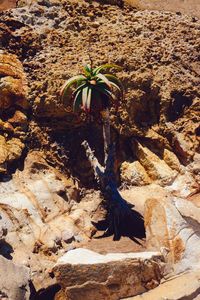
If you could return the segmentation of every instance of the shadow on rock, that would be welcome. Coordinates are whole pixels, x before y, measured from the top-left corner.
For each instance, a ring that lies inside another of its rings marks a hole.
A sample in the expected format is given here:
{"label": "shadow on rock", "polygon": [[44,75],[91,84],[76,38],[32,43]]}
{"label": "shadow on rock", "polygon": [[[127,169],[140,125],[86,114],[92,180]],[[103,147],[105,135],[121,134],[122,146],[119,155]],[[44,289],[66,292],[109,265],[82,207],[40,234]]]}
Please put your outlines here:
{"label": "shadow on rock", "polygon": [[60,285],[56,284],[55,284],[51,286],[49,286],[49,287],[45,289],[41,289],[34,295],[33,295],[31,299],[34,300],[51,300],[55,299],[55,294],[61,289]]}
{"label": "shadow on rock", "polygon": [[133,205],[129,204],[128,203],[128,208],[124,209],[125,208],[115,207],[109,208],[105,219],[98,222],[92,222],[92,223],[96,228],[97,230],[101,231],[105,231],[103,235],[96,237],[97,239],[114,235],[113,240],[116,241],[120,240],[121,236],[128,237],[135,242],[140,245],[142,245],[137,239],[141,240],[146,237],[143,217],[140,213],[133,209],[132,210]]}
{"label": "shadow on rock", "polygon": [[12,253],[14,252],[13,247],[9,244],[3,239],[1,240],[0,241],[0,255],[1,255],[8,259],[8,260],[12,260],[13,256],[12,258],[11,252]]}

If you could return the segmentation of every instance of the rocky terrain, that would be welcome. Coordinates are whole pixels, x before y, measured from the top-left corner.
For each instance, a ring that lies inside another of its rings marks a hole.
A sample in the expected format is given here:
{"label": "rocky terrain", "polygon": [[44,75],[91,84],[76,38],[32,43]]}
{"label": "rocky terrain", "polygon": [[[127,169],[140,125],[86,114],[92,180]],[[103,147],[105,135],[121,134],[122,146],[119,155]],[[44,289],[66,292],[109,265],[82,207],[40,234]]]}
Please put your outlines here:
{"label": "rocky terrain", "polygon": [[[150,299],[160,299],[158,295],[175,299],[197,299],[199,292],[198,280],[199,276],[200,242],[200,112],[199,98],[200,94],[200,20],[196,14],[141,9],[129,1],[94,1],[48,0],[26,1],[20,0],[15,8],[0,12],[0,211],[0,254],[2,269],[7,268],[15,285],[9,285],[4,277],[0,274],[0,298],[5,299],[75,299],[118,299],[126,297]],[[142,240],[136,224],[131,224],[129,229],[134,237],[134,241],[128,238],[128,234],[116,243],[110,238],[94,239],[102,233],[94,225],[105,218],[105,211],[92,171],[81,144],[86,138],[101,163],[103,159],[103,141],[101,123],[85,121],[85,114],[75,116],[72,112],[70,100],[66,97],[64,106],[60,103],[59,90],[66,79],[81,72],[82,60],[90,61],[89,56],[95,66],[108,62],[116,63],[123,68],[115,74],[123,81],[126,92],[125,101],[120,101],[118,112],[111,108],[112,140],[116,142],[115,161],[116,176],[122,196],[144,215],[146,238]],[[189,278],[195,283],[185,291],[179,289],[174,296],[166,293],[168,284],[173,291],[177,279],[183,284]],[[88,252],[89,260],[83,261],[86,254],[84,248],[98,252],[101,256]],[[17,281],[14,275],[18,267],[24,275]],[[123,276],[125,268],[128,276],[127,282]],[[108,252],[119,252],[113,256]],[[133,270],[139,276],[133,277]],[[119,253],[127,253],[125,257]]]}

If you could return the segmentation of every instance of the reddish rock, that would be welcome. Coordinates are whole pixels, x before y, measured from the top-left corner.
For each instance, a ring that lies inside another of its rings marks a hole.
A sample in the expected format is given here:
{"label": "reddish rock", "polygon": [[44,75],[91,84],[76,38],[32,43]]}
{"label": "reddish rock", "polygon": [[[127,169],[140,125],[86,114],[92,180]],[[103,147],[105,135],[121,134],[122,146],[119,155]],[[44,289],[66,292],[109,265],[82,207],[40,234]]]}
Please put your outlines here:
{"label": "reddish rock", "polygon": [[27,95],[27,91],[26,78],[24,72],[23,67],[21,63],[16,56],[5,52],[1,50],[0,53],[0,80],[1,96],[0,109],[3,110],[7,109],[14,105],[18,105],[20,107],[24,109],[28,109]]}

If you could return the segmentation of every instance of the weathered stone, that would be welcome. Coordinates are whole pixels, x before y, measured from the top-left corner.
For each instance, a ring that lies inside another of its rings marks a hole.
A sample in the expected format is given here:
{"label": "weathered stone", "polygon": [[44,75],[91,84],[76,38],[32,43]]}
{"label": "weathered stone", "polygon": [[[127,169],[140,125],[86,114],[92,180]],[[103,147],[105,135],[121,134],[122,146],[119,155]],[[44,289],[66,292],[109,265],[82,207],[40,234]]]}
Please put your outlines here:
{"label": "weathered stone", "polygon": [[158,180],[160,184],[165,185],[170,184],[174,179],[177,173],[170,168],[165,162],[165,161],[160,159],[156,154],[150,151],[147,147],[143,147],[140,143],[137,143],[137,148],[136,153],[135,153],[142,166],[143,166],[150,178],[154,180]]}
{"label": "weathered stone", "polygon": [[200,155],[199,153],[195,153],[197,154],[194,157],[194,161],[190,164],[187,166],[187,171],[190,172],[193,177],[194,177],[197,184],[200,185]]}
{"label": "weathered stone", "polygon": [[0,118],[0,130],[11,132],[13,133],[14,132],[14,128],[13,127],[10,123],[6,122],[3,122]]}
{"label": "weathered stone", "polygon": [[26,124],[27,122],[27,116],[23,113],[20,111],[16,110],[13,117],[7,120],[7,121],[13,125],[20,124]]}
{"label": "weathered stone", "polygon": [[20,140],[21,139],[13,138],[7,141],[7,148],[8,154],[7,161],[9,161],[9,162],[20,158],[22,154],[22,152],[25,146]]}
{"label": "weathered stone", "polygon": [[176,198],[175,203],[175,205],[177,209],[181,215],[189,224],[193,226],[193,227],[196,231],[200,231],[200,207],[198,207],[195,205],[190,201],[180,198]]}
{"label": "weathered stone", "polygon": [[151,182],[151,180],[147,174],[143,166],[137,161],[136,161],[132,163],[127,162],[123,162],[120,169],[121,173],[120,172],[121,180],[124,182],[134,185],[141,185],[150,184]]}
{"label": "weathered stone", "polygon": [[27,96],[27,91],[26,78],[24,72],[23,67],[20,61],[18,60],[16,55],[10,54],[5,52],[1,50],[0,53],[0,90],[1,96],[0,109],[6,109],[15,104],[25,109],[29,108],[28,107]]}
{"label": "weathered stone", "polygon": [[54,300],[66,300],[66,297],[63,291],[61,289],[60,291],[56,293],[55,298]]}
{"label": "weathered stone", "polygon": [[74,239],[74,233],[69,231],[63,231],[61,235],[63,241],[67,243],[71,243]]}
{"label": "weathered stone", "polygon": [[175,195],[179,197],[184,197],[182,198],[188,197],[198,192],[199,190],[199,184],[196,179],[194,175],[194,174],[186,169],[184,170],[183,168],[183,174],[179,174],[177,177],[170,186],[169,186],[166,188],[170,191]]}
{"label": "weathered stone", "polygon": [[5,138],[2,136],[0,136],[0,172],[5,172],[6,170],[6,162],[8,154],[6,142]]}
{"label": "weathered stone", "polygon": [[9,9],[16,7],[16,0],[1,0],[0,3],[0,11],[6,10]]}
{"label": "weathered stone", "polygon": [[181,166],[179,161],[176,155],[172,152],[167,149],[164,149],[163,153],[163,157],[164,161],[167,163],[168,166],[169,164],[170,168],[178,171],[180,170],[180,166]]}
{"label": "weathered stone", "polygon": [[167,281],[165,281],[159,285],[159,286],[152,290],[146,293],[132,297],[126,298],[123,300],[157,300],[170,299],[177,300],[192,299],[199,300],[199,287],[200,275],[200,271],[199,269],[197,270],[190,271],[188,272],[180,275]]}
{"label": "weathered stone", "polygon": [[92,197],[85,203],[78,203],[74,201],[66,196],[68,190],[73,184],[73,180],[67,178],[56,170],[50,167],[38,152],[32,152],[26,157],[23,171],[18,171],[13,175],[12,180],[1,182],[0,189],[0,237],[5,241],[5,246],[9,245],[7,254],[14,262],[31,267],[32,280],[36,288],[39,289],[49,284],[53,284],[48,272],[52,268],[55,261],[66,250],[67,252],[69,245],[63,241],[72,242],[66,237],[65,232],[71,232],[73,236],[73,242],[88,241],[94,228],[91,222],[91,216],[97,208],[100,200],[94,201]]}
{"label": "weathered stone", "polygon": [[145,216],[145,225],[146,229],[147,245],[149,250],[159,251],[163,247],[169,251],[169,252],[166,258],[175,273],[180,273],[190,269],[199,267],[200,255],[200,244],[199,229],[195,228],[181,216],[180,212],[176,209],[176,198],[172,199],[160,198],[162,199],[149,199],[146,201]]}
{"label": "weathered stone", "polygon": [[0,295],[1,299],[4,299],[15,300],[19,299],[24,300],[29,300],[30,298],[30,290],[29,285],[30,277],[30,273],[29,269],[23,266],[18,265],[9,260],[6,259],[0,255],[0,270],[1,268],[0,277]]}
{"label": "weathered stone", "polygon": [[151,252],[141,253],[111,253],[104,256],[89,250],[78,248],[80,249],[71,250],[58,260],[57,264],[54,266],[53,271],[59,284],[61,285],[62,289],[65,294],[67,299],[71,300],[96,299],[100,300],[104,299],[111,300],[117,299],[131,295],[137,294],[152,288],[158,285],[162,276],[162,256],[158,253]]}

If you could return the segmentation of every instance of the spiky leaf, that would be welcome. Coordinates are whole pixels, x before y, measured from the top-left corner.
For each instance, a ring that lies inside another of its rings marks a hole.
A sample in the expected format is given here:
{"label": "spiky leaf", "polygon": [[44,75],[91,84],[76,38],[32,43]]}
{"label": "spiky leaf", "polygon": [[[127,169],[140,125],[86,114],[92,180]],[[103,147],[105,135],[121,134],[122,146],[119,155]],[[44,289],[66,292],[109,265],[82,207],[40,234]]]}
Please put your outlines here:
{"label": "spiky leaf", "polygon": [[109,88],[111,88],[111,85],[108,79],[102,74],[97,74],[96,77],[103,81],[106,85],[108,85]]}
{"label": "spiky leaf", "polygon": [[113,64],[106,64],[102,65],[94,69],[93,72],[94,75],[97,75],[102,69],[113,68],[121,70],[122,68],[120,66]]}
{"label": "spiky leaf", "polygon": [[60,94],[61,99],[63,102],[64,97],[69,89],[73,84],[77,82],[81,82],[86,81],[86,80],[85,76],[81,75],[76,75],[78,76],[74,76],[65,82],[61,89]]}
{"label": "spiky leaf", "polygon": [[85,110],[87,110],[86,105],[87,105],[87,101],[89,88],[88,86],[87,86],[83,88],[82,91],[82,104]]}
{"label": "spiky leaf", "polygon": [[85,71],[90,74],[91,74],[91,70],[92,72],[91,66],[84,61],[83,62]]}
{"label": "spiky leaf", "polygon": [[120,90],[122,94],[122,98],[124,98],[124,88],[122,82],[115,76],[111,74],[105,74],[104,76],[109,79],[111,85],[115,86],[116,88],[120,89]]}
{"label": "spiky leaf", "polygon": [[79,89],[77,93],[76,94],[75,98],[74,99],[73,106],[73,110],[76,114],[78,112],[80,104],[82,100],[82,89]]}

